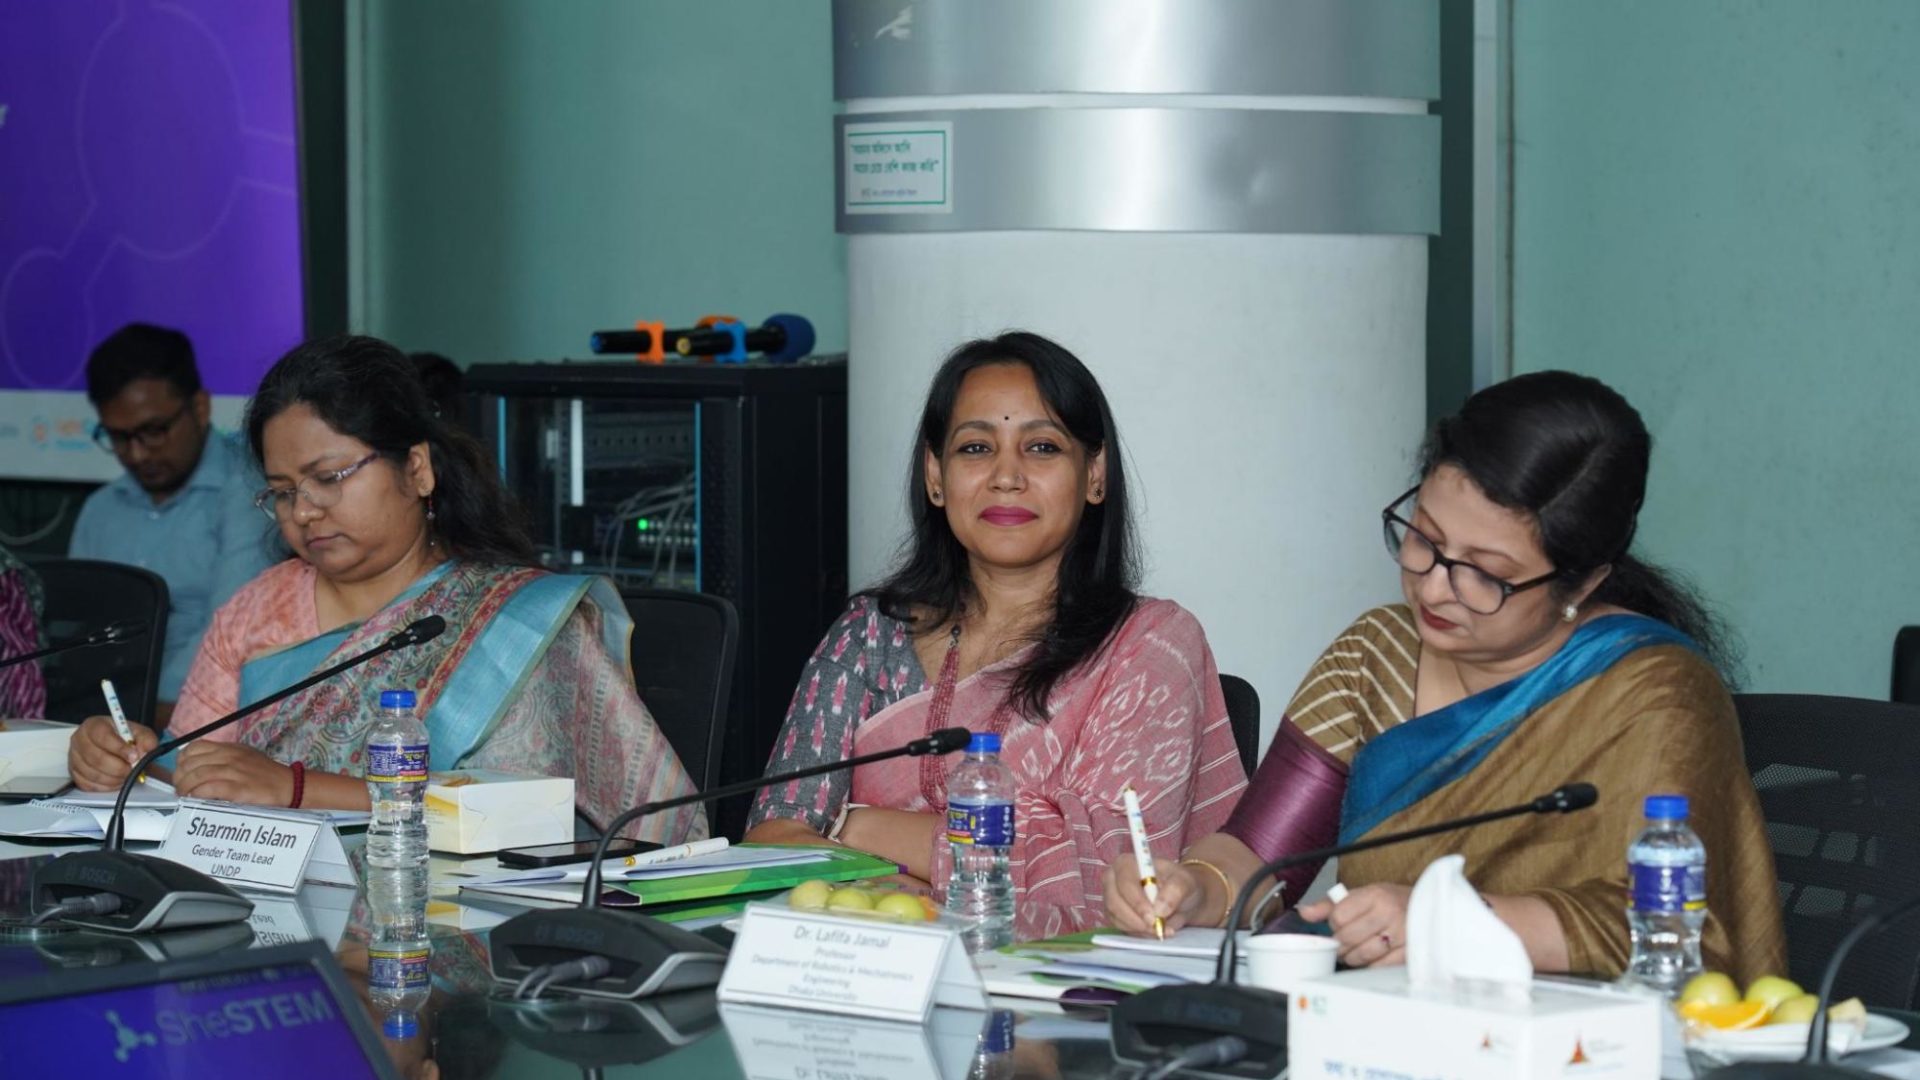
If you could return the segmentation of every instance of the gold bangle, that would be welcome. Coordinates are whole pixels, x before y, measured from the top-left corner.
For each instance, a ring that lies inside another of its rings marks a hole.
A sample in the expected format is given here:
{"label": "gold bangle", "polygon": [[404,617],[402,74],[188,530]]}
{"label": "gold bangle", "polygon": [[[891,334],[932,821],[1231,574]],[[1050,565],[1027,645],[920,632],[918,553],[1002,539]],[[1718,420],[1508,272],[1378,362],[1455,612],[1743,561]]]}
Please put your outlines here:
{"label": "gold bangle", "polygon": [[1189,858],[1181,860],[1179,865],[1203,867],[1219,877],[1226,898],[1226,902],[1217,923],[1224,928],[1232,907],[1235,891],[1228,875],[1219,867],[1206,860]]}

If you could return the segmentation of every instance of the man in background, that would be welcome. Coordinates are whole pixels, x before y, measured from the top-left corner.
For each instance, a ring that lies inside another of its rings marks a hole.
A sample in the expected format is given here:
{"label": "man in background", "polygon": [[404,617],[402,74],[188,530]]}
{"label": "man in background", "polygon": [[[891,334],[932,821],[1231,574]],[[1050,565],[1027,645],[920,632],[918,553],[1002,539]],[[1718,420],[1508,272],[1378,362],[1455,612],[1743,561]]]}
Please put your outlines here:
{"label": "man in background", "polygon": [[90,495],[81,510],[70,543],[70,557],[107,560],[146,568],[166,580],[170,602],[156,726],[163,730],[214,609],[254,576],[285,554],[274,527],[252,503],[263,483],[237,437],[213,431],[210,417],[211,401],[200,380],[190,341],[178,331],[136,322],[123,327],[92,352],[86,368],[87,394],[99,416],[94,439],[116,457],[126,472]]}

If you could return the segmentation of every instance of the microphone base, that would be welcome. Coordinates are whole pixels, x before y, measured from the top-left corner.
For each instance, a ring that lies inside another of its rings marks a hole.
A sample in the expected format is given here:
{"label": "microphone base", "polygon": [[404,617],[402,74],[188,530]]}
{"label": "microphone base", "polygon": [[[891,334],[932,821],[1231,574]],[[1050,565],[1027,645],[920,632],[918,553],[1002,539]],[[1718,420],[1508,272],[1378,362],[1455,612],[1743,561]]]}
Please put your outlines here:
{"label": "microphone base", "polygon": [[106,915],[78,915],[59,920],[62,924],[121,934],[135,934],[246,921],[254,909],[253,902],[223,883],[189,867],[157,857],[112,850],[65,853],[37,870],[32,879],[33,908],[37,912],[71,897],[108,893],[121,897],[121,910]]}
{"label": "microphone base", "polygon": [[497,1029],[505,1031],[514,1041],[583,1069],[600,1069],[623,1064],[643,1064],[695,1042],[721,1021],[718,1004],[711,992],[695,991],[661,996],[644,1001],[592,999],[573,997],[515,1001],[492,997],[486,1003],[487,1014]]}
{"label": "microphone base", "polygon": [[1876,1074],[1832,1064],[1814,1064],[1802,1062],[1749,1062],[1732,1064],[1697,1074],[1699,1080],[1871,1080]]}
{"label": "microphone base", "polygon": [[495,981],[517,984],[529,971],[542,965],[589,956],[602,956],[613,965],[607,974],[591,980],[550,985],[544,992],[616,999],[629,999],[716,986],[727,960],[726,948],[700,935],[647,916],[603,908],[565,908],[530,912],[516,916],[488,931],[492,968]]}
{"label": "microphone base", "polygon": [[1216,983],[1155,987],[1118,1003],[1111,1012],[1112,1048],[1116,1059],[1139,1065],[1153,1065],[1190,1047],[1228,1034],[1246,1040],[1249,1054],[1237,1062],[1187,1072],[1193,1075],[1261,1080],[1277,1075],[1287,1064],[1287,1021],[1289,996],[1280,992],[1238,985]]}

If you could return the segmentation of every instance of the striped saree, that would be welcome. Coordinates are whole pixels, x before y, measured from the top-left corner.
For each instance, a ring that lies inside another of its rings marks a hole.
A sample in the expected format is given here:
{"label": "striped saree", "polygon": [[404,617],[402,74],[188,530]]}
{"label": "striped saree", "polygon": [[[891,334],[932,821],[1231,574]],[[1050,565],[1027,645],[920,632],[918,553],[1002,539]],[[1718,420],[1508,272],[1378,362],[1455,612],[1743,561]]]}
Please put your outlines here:
{"label": "striped saree", "polygon": [[[1408,608],[1396,604],[1367,612],[1336,640],[1303,679],[1270,750],[1226,829],[1262,858],[1412,828],[1525,801],[1568,781],[1591,781],[1602,793],[1598,806],[1569,818],[1522,817],[1342,858],[1340,880],[1350,888],[1377,882],[1411,885],[1431,860],[1448,853],[1464,854],[1473,885],[1486,893],[1537,896],[1555,912],[1566,938],[1572,971],[1616,976],[1628,962],[1625,850],[1642,825],[1642,797],[1656,793],[1684,793],[1692,798],[1692,822],[1708,849],[1709,920],[1702,940],[1707,965],[1742,979],[1785,969],[1785,953],[1772,856],[1744,758],[1731,699],[1715,672],[1685,637],[1664,624],[1633,615],[1606,616],[1584,623],[1555,655],[1530,673],[1425,715],[1412,715],[1421,643]],[[1289,878],[1289,895],[1296,897],[1317,868]]]}

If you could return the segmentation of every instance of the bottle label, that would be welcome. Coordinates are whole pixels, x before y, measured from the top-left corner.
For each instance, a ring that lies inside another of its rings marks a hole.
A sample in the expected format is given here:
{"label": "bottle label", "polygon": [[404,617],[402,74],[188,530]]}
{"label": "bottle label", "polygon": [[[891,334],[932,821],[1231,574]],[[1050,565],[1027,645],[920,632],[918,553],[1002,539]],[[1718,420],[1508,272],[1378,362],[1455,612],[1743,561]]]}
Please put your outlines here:
{"label": "bottle label", "polygon": [[429,988],[429,968],[430,948],[426,946],[400,947],[375,945],[369,948],[369,986],[407,990]]}
{"label": "bottle label", "polygon": [[1634,863],[1629,865],[1630,907],[1635,911],[1651,913],[1670,913],[1684,911],[1702,911],[1706,909],[1705,864],[1666,866]]}
{"label": "bottle label", "polygon": [[978,1050],[988,1054],[998,1054],[1011,1051],[1015,1044],[1015,1019],[1012,1010],[994,1010],[989,1015],[987,1022],[984,1026],[978,1040]]}
{"label": "bottle label", "polygon": [[947,812],[947,836],[950,843],[996,846],[1011,846],[1015,838],[1014,808],[1010,802],[987,803],[950,803]]}
{"label": "bottle label", "polygon": [[372,745],[368,749],[368,764],[365,779],[371,783],[424,783],[427,779],[428,748],[425,744]]}

